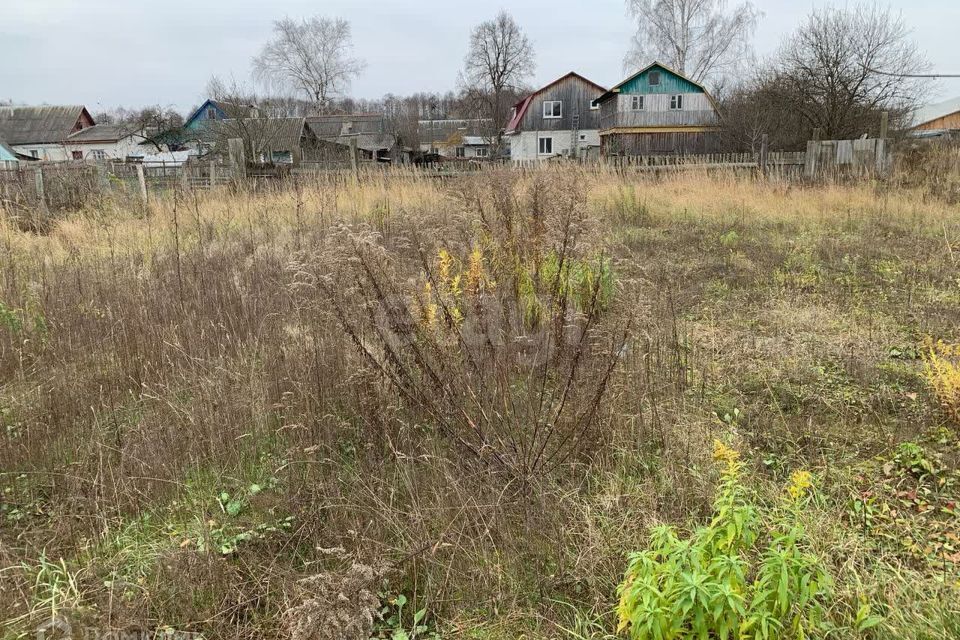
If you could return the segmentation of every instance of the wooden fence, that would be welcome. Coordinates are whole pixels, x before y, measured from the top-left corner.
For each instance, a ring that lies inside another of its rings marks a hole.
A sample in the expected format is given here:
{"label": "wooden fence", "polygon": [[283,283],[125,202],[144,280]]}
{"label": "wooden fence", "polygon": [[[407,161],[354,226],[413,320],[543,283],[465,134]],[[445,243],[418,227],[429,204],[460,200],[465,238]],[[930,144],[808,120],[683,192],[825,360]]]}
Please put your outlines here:
{"label": "wooden fence", "polygon": [[813,178],[834,175],[863,175],[884,174],[891,165],[887,140],[880,138],[864,138],[853,140],[812,140],[808,142],[805,157],[804,175],[808,178]]}
{"label": "wooden fence", "polygon": [[149,193],[165,192],[178,187],[190,189],[205,189],[230,183],[236,178],[231,166],[212,163],[185,164],[159,163],[142,164],[117,162],[31,162],[12,167],[0,167],[0,204],[8,208],[44,208],[57,209],[80,208],[92,199],[109,194],[124,194],[145,199]]}
{"label": "wooden fence", "polygon": [[619,171],[654,172],[692,169],[748,171],[792,179],[883,174],[891,164],[889,146],[884,139],[815,140],[808,143],[806,152],[723,153],[678,156],[662,155],[571,159],[560,157],[504,164],[494,161],[453,160],[426,164],[396,166],[375,161],[339,162],[305,162],[296,167],[212,162],[177,164],[152,163],[146,164],[116,162],[6,163],[0,166],[0,206],[10,209],[79,209],[94,199],[107,195],[125,194],[146,201],[151,194],[176,189],[205,189],[245,181],[255,184],[264,179],[282,178],[288,175],[351,174],[356,178],[388,171],[404,171],[424,177],[447,177],[506,167],[522,170],[553,165],[576,165],[601,171],[611,169]]}

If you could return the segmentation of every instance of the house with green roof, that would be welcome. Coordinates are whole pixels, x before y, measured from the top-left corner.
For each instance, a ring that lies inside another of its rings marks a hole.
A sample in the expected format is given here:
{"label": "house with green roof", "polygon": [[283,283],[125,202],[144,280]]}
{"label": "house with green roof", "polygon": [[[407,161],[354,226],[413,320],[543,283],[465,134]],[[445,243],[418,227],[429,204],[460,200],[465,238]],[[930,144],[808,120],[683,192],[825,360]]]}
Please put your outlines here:
{"label": "house with green roof", "polygon": [[694,81],[658,62],[654,62],[634,74],[599,97],[601,154],[608,157],[667,154],[675,155],[709,153],[718,151],[720,142],[720,119],[715,101],[703,85]]}

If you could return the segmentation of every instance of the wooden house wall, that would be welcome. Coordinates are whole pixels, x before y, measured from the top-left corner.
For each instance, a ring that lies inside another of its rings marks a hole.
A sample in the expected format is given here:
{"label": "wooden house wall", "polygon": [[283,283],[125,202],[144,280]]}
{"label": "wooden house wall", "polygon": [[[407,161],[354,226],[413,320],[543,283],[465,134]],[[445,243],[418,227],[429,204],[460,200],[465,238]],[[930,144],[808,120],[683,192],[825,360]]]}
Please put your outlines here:
{"label": "wooden house wall", "polygon": [[[578,129],[600,129],[600,109],[590,109],[591,102],[600,96],[601,92],[594,86],[575,76],[571,76],[560,81],[535,96],[528,107],[519,128],[522,131],[561,131],[573,129],[573,114],[580,114]],[[562,116],[558,118],[543,118],[543,102],[554,100],[562,101]]]}
{"label": "wooden house wall", "polygon": [[653,133],[606,134],[601,136],[601,153],[605,156],[627,155],[625,156],[668,154],[672,155],[714,153],[720,152],[721,142],[719,132],[657,132]]}
{"label": "wooden house wall", "polygon": [[671,94],[644,95],[644,108],[640,110],[632,110],[632,95],[618,94],[604,101],[601,107],[601,130],[616,127],[645,127],[714,126],[718,124],[718,117],[713,105],[708,96],[702,93],[683,94],[683,108],[678,110],[670,110]]}
{"label": "wooden house wall", "polygon": [[924,130],[933,131],[949,129],[960,129],[960,111],[946,115],[921,125],[917,127],[917,130]]}

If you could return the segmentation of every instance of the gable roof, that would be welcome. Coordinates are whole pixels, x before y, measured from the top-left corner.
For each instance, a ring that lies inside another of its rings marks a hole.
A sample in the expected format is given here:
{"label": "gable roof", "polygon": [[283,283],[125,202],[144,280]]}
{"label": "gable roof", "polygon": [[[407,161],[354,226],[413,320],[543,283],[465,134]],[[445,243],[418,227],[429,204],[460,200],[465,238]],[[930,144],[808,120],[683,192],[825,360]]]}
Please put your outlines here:
{"label": "gable roof", "polygon": [[716,110],[717,106],[713,97],[704,85],[691,79],[683,74],[674,70],[658,61],[655,61],[634,73],[604,93],[597,99],[597,103],[602,103],[620,92],[624,86],[652,69],[656,67],[688,82],[701,90],[707,97]]}
{"label": "gable roof", "polygon": [[[307,116],[306,121],[315,134],[320,138],[329,140],[346,135],[373,134],[380,134],[384,132],[385,126],[385,116],[377,113],[355,113],[353,114],[329,114],[317,116]],[[344,129],[346,125],[350,125],[348,129]]]}
{"label": "gable roof", "polygon": [[62,143],[73,131],[84,114],[93,122],[84,105],[69,105],[67,106],[41,106],[37,107],[21,106],[10,106],[0,107],[0,138],[4,139],[11,145]]}
{"label": "gable roof", "polygon": [[514,107],[514,114],[508,122],[505,129],[506,133],[515,132],[522,121],[529,106],[536,96],[565,80],[574,77],[592,86],[597,89],[599,93],[605,93],[605,88],[579,74],[571,71],[565,75],[551,82],[532,93],[519,102]]}
{"label": "gable roof", "polygon": [[91,127],[84,128],[72,134],[67,138],[66,142],[71,143],[76,143],[115,142],[124,138],[142,132],[136,126],[128,124],[98,124]]}
{"label": "gable roof", "polygon": [[960,97],[956,97],[939,103],[921,106],[916,112],[913,119],[913,127],[918,127],[931,122],[960,111]]}
{"label": "gable roof", "polygon": [[301,140],[305,133],[305,127],[304,118],[296,117],[285,117],[281,118],[246,118],[217,120],[212,122],[207,139],[221,142],[231,138],[239,138],[250,144],[254,152],[279,151],[290,151],[301,148]]}
{"label": "gable roof", "polygon": [[255,105],[228,101],[218,100],[210,98],[206,100],[198,107],[194,110],[183,124],[183,128],[189,128],[208,108],[212,107],[217,110],[220,119],[245,118],[250,116],[251,110],[255,109]]}

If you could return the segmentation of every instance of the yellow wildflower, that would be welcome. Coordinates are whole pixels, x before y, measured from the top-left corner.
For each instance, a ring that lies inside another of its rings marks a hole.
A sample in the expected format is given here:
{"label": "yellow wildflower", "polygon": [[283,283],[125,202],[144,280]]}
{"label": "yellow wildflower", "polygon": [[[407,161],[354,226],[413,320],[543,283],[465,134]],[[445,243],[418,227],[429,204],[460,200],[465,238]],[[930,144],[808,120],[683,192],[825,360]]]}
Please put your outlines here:
{"label": "yellow wildflower", "polygon": [[485,281],[483,261],[483,253],[479,247],[475,246],[470,254],[467,275],[467,290],[474,294],[479,294]]}
{"label": "yellow wildflower", "polygon": [[740,456],[739,452],[723,443],[719,440],[715,440],[714,443],[713,459],[718,462],[723,462],[729,465],[738,461]]}
{"label": "yellow wildflower", "polygon": [[438,252],[438,269],[441,283],[446,284],[450,282],[451,276],[451,268],[453,263],[453,259],[449,253],[449,252],[444,249],[440,249]]}
{"label": "yellow wildflower", "polygon": [[796,500],[805,495],[812,486],[812,475],[809,471],[803,470],[797,470],[792,473],[790,479],[790,483],[787,490],[792,499]]}
{"label": "yellow wildflower", "polygon": [[424,284],[422,314],[422,322],[427,327],[435,326],[437,314],[437,304],[433,301],[432,286],[429,281]]}

